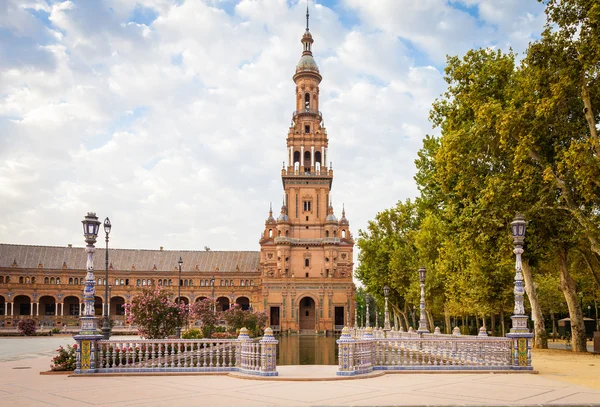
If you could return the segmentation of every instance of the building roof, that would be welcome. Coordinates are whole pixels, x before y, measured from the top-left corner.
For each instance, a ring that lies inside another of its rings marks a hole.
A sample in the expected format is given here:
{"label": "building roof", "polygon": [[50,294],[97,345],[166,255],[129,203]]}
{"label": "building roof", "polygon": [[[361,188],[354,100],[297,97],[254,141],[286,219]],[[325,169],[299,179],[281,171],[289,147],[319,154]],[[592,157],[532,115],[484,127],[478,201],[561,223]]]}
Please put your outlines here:
{"label": "building roof", "polygon": [[314,59],[312,55],[306,54],[301,56],[301,58],[298,64],[297,63],[296,71],[311,70],[318,72],[319,72],[319,70],[315,60]]}
{"label": "building roof", "polygon": [[[155,266],[157,271],[173,271],[177,266],[180,255],[183,261],[182,272],[196,271],[196,265],[199,271],[209,271],[214,272],[216,268],[223,272],[256,272],[259,265],[260,251],[204,251],[149,250],[127,249],[115,249],[109,248],[109,261],[114,270],[120,270],[153,271]],[[33,246],[27,245],[0,244],[0,268],[11,268],[16,262],[16,268],[39,268],[48,269],[63,269],[65,264],[67,269],[85,270],[87,258],[84,247]],[[96,247],[94,261],[96,270],[104,269],[105,259],[105,249]]]}

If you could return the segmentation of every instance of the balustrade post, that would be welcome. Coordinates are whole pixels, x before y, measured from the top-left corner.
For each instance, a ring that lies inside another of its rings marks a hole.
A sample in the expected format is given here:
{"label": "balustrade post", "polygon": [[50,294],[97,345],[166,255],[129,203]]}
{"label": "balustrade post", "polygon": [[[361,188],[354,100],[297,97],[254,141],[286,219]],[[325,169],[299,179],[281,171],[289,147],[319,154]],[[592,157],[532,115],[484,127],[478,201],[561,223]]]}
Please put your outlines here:
{"label": "balustrade post", "polygon": [[344,327],[341,334],[340,338],[336,341],[339,347],[338,350],[338,357],[339,361],[338,368],[336,375],[343,376],[347,376],[354,375],[354,353],[355,341],[350,334],[350,331],[348,327]]}
{"label": "balustrade post", "polygon": [[279,374],[276,370],[276,350],[278,342],[279,341],[274,338],[272,329],[269,327],[265,329],[263,338],[259,341],[260,345],[261,353],[261,363],[260,376],[276,376]]}
{"label": "balustrade post", "polygon": [[251,340],[248,334],[248,329],[244,327],[240,329],[239,334],[235,348],[235,367],[239,369],[244,368],[244,358],[242,346],[243,343]]}

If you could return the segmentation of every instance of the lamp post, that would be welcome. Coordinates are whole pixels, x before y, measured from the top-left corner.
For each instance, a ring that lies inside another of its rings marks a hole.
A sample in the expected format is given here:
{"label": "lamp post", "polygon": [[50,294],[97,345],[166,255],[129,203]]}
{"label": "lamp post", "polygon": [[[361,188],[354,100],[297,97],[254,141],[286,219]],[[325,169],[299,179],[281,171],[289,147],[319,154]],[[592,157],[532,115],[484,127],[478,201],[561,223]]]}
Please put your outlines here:
{"label": "lamp post", "polygon": [[213,305],[213,312],[216,312],[215,293],[215,279],[214,275],[213,275],[210,282],[211,286],[211,297]]}
{"label": "lamp post", "polygon": [[379,312],[377,304],[377,302],[374,303],[375,321],[375,328],[379,328],[378,322],[379,322],[378,316],[379,317],[378,311]]}
{"label": "lamp post", "polygon": [[358,304],[356,300],[354,303],[354,327],[358,327],[358,314],[359,310],[358,309]]}
{"label": "lamp post", "polygon": [[368,294],[366,294],[365,298],[366,306],[366,310],[365,319],[366,323],[365,324],[365,328],[370,327],[370,322],[369,307],[370,295]]}
{"label": "lamp post", "polygon": [[110,338],[111,330],[109,317],[110,303],[110,299],[108,291],[108,280],[109,258],[108,248],[109,238],[109,234],[111,230],[111,223],[108,217],[104,221],[105,241],[106,245],[105,254],[105,290],[104,313],[104,321],[102,329],[102,333],[105,340],[107,340]]}
{"label": "lamp post", "polygon": [[[179,278],[178,276],[178,303],[180,307],[181,305],[181,283],[182,285],[181,274],[183,261],[181,255],[178,261]],[[181,337],[181,328],[179,323],[178,326],[176,330],[176,335],[179,340]]]}
{"label": "lamp post", "polygon": [[384,331],[390,331],[391,329],[390,322],[390,318],[388,306],[389,288],[386,284],[383,289],[384,291],[385,306],[384,311]]}
{"label": "lamp post", "polygon": [[529,333],[528,324],[528,317],[525,313],[524,306],[524,283],[522,271],[522,263],[521,256],[523,252],[523,247],[525,234],[527,223],[522,214],[517,214],[514,220],[511,224],[513,243],[515,247],[513,251],[516,256],[515,274],[514,283],[514,293],[515,297],[514,314],[511,318],[512,322],[511,333]]}
{"label": "lamp post", "polygon": [[427,327],[427,320],[425,310],[425,291],[424,291],[426,275],[426,270],[424,267],[420,267],[418,271],[419,275],[420,287],[420,314],[419,325],[417,333],[428,333],[429,331]]}

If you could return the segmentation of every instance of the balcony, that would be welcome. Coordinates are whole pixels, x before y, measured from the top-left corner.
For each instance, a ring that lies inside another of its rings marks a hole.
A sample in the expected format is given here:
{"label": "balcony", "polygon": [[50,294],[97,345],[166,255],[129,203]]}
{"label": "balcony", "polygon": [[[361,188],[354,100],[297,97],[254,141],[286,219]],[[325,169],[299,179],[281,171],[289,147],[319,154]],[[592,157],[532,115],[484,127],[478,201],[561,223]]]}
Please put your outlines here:
{"label": "balcony", "polygon": [[298,110],[293,112],[293,121],[294,119],[295,121],[298,116],[308,115],[317,116],[321,121],[322,119],[322,113],[319,111],[315,109],[301,109],[303,110]]}
{"label": "balcony", "polygon": [[318,238],[299,238],[281,237],[277,237],[273,239],[275,244],[288,244],[302,246],[310,245],[333,244],[339,244],[341,239],[336,237]]}

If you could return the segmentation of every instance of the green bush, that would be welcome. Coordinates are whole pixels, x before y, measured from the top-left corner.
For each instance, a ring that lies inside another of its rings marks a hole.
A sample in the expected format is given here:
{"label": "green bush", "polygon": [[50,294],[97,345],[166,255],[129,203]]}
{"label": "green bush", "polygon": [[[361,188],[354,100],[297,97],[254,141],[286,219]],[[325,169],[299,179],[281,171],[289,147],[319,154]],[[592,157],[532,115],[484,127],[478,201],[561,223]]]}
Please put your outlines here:
{"label": "green bush", "polygon": [[181,338],[184,339],[202,339],[203,337],[202,333],[200,329],[194,328],[192,328],[185,331],[181,334]]}
{"label": "green bush", "polygon": [[76,354],[77,346],[75,343],[73,346],[67,345],[66,349],[61,346],[57,349],[58,355],[53,358],[51,368],[52,371],[74,371],[76,367]]}
{"label": "green bush", "polygon": [[60,333],[61,332],[60,328],[56,327],[52,328],[50,332],[54,334]]}

